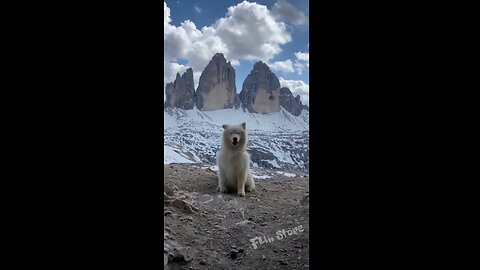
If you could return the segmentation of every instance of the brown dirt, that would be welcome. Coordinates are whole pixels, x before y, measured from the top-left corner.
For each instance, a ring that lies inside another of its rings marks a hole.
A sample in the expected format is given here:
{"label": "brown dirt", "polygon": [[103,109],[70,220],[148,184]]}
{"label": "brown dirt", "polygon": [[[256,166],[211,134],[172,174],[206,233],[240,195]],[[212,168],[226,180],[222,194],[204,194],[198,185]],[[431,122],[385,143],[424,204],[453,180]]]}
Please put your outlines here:
{"label": "brown dirt", "polygon": [[[256,181],[256,191],[247,193],[245,197],[217,192],[217,177],[215,172],[198,166],[174,164],[164,166],[164,265],[165,269],[309,269],[309,263],[309,184],[309,177],[276,177],[272,179]],[[255,237],[271,240],[263,244],[257,243],[256,250],[249,240]],[[277,231],[281,231],[285,229],[285,237],[278,239]],[[295,227],[296,234],[292,233]]]}

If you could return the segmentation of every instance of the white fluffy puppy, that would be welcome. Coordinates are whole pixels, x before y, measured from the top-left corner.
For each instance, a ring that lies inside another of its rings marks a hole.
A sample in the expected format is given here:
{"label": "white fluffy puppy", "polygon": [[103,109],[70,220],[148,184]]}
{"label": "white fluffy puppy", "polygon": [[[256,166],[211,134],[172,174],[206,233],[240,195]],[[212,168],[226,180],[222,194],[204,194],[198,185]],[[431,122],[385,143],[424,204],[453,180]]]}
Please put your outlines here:
{"label": "white fluffy puppy", "polygon": [[250,170],[250,156],[246,151],[247,142],[248,140],[246,128],[246,122],[239,125],[225,125],[221,126],[224,128],[221,144],[221,149],[217,155],[217,159],[219,184],[217,190],[224,192],[235,192],[240,196],[244,196],[246,191],[251,191],[255,189],[255,185],[252,174]]}

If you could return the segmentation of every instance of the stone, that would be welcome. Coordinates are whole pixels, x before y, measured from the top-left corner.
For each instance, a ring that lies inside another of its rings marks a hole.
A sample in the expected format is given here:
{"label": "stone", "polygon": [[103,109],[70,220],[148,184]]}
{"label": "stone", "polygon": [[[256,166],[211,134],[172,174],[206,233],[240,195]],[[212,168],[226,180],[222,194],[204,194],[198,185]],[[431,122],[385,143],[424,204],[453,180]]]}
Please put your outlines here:
{"label": "stone", "polygon": [[289,88],[285,87],[281,87],[283,88],[280,88],[280,93],[279,97],[280,101],[280,105],[286,110],[295,116],[299,116],[300,115],[303,108],[303,106],[299,96],[298,94],[295,98]]}
{"label": "stone", "polygon": [[188,202],[184,200],[176,199],[174,199],[171,203],[171,205],[181,210],[186,213],[190,213],[191,214],[199,211],[200,210]]}
{"label": "stone", "polygon": [[167,84],[166,87],[166,95],[165,108],[178,108],[186,110],[191,110],[194,106],[194,100],[195,94],[193,74],[193,70],[189,67],[181,77],[179,73],[177,73],[175,81]]}
{"label": "stone", "polygon": [[245,79],[242,86],[242,89],[239,95],[242,104],[246,107],[249,112],[260,113],[271,113],[280,111],[280,102],[279,98],[280,92],[280,84],[278,79],[266,64],[261,61],[255,63],[253,69]]}
{"label": "stone", "polygon": [[240,108],[241,102],[236,91],[235,75],[235,71],[230,62],[227,62],[223,54],[217,53],[212,58],[201,74],[199,80],[199,84],[195,93],[195,104],[198,109],[204,111],[218,110],[221,109]]}

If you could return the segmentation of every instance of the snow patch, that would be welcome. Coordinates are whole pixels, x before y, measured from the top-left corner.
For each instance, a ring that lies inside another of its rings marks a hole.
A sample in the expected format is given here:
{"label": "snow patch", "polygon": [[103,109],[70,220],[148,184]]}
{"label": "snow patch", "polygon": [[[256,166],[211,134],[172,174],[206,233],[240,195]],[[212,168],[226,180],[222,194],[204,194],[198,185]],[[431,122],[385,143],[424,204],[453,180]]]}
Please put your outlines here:
{"label": "snow patch", "polygon": [[195,163],[187,157],[180,150],[170,146],[166,145],[164,145],[164,164],[179,163]]}
{"label": "snow patch", "polygon": [[218,171],[219,169],[217,165],[208,167],[209,169],[214,171]]}
{"label": "snow patch", "polygon": [[281,168],[277,161],[276,160],[275,158],[274,160],[268,161],[270,163],[276,168]]}
{"label": "snow patch", "polygon": [[266,179],[271,178],[271,176],[265,175],[258,175],[252,174],[255,181],[255,179]]}
{"label": "snow patch", "polygon": [[291,173],[279,171],[276,171],[276,173],[287,177],[295,177],[298,175]]}

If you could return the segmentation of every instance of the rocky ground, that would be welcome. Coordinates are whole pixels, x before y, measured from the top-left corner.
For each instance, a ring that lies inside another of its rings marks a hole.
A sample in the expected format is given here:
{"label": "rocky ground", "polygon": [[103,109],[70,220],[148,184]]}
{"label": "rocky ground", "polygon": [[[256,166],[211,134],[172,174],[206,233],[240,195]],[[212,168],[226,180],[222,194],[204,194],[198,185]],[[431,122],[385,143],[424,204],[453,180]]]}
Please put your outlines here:
{"label": "rocky ground", "polygon": [[[247,193],[245,197],[217,192],[217,177],[215,172],[209,169],[194,165],[169,164],[164,166],[164,269],[309,269],[309,177],[287,177],[279,176],[269,179],[256,181],[256,192]],[[255,238],[257,239],[255,248],[250,240]]]}

